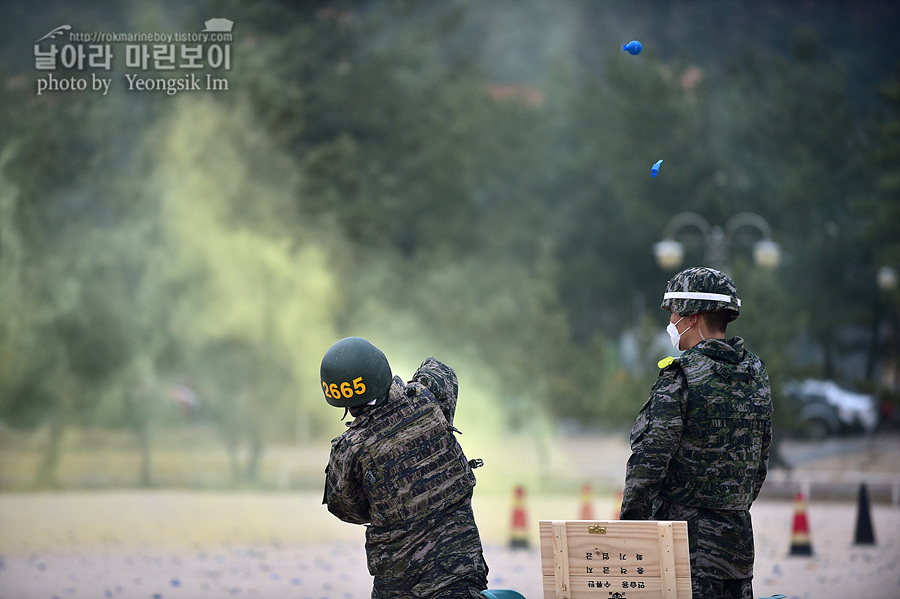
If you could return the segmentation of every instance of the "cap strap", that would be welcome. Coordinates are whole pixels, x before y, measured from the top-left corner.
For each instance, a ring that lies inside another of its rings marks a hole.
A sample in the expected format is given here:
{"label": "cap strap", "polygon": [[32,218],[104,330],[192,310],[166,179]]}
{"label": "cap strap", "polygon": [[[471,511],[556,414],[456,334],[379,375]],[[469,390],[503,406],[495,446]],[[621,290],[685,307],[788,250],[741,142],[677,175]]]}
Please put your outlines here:
{"label": "cap strap", "polygon": [[[728,303],[732,303],[732,297],[724,294],[699,292],[666,292],[664,295],[664,300],[673,299],[690,299],[714,301],[720,301]],[[734,298],[739,308],[741,305],[741,300],[738,298]]]}

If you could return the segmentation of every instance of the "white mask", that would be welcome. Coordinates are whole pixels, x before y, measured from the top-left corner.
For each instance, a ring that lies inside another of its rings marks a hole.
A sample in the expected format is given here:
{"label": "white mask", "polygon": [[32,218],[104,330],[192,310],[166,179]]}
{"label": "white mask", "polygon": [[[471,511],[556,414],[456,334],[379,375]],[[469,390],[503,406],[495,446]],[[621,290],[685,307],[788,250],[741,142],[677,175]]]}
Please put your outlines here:
{"label": "white mask", "polygon": [[691,327],[689,326],[683,333],[679,333],[676,325],[682,321],[684,317],[682,317],[675,323],[671,323],[667,326],[666,330],[670,337],[671,341],[673,345],[676,350],[680,350],[680,340],[682,335],[688,331]]}

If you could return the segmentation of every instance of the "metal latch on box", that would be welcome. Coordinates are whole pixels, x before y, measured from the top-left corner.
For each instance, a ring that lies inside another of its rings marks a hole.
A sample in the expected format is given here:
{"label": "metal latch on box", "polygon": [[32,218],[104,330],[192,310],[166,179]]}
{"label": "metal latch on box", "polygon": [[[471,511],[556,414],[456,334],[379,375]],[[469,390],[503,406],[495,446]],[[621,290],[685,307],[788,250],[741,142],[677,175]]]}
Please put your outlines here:
{"label": "metal latch on box", "polygon": [[595,525],[590,525],[588,528],[588,534],[606,534],[607,530],[605,526]]}

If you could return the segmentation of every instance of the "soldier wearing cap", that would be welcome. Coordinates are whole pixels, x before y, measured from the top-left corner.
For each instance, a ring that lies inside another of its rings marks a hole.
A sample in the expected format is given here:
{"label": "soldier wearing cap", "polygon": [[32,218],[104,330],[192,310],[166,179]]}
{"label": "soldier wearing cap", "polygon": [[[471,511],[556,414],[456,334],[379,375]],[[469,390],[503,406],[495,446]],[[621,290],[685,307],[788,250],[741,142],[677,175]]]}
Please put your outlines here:
{"label": "soldier wearing cap", "polygon": [[327,467],[324,500],[330,513],[347,522],[366,525],[366,546],[368,569],[375,579],[371,598],[478,598],[487,586],[488,569],[471,505],[475,478],[471,468],[481,465],[479,460],[468,461],[456,438],[453,424],[459,384],[453,369],[431,357],[424,361],[407,384],[393,375],[385,355],[368,341],[358,337],[349,337],[336,342],[324,355],[320,371],[322,388],[328,404],[346,409],[354,418],[345,432],[333,440]]}
{"label": "soldier wearing cap", "polygon": [[684,520],[688,527],[693,597],[751,599],[754,556],[753,530],[749,510],[766,477],[771,436],[772,401],[768,374],[761,359],[745,349],[740,337],[725,338],[726,325],[739,316],[741,304],[733,281],[723,273],[709,268],[689,268],[677,274],[668,284],[661,307],[672,313],[667,330],[675,348],[684,351],[678,358],[661,361],[659,376],[631,431],[632,456],[628,459],[620,518],[624,520]]}

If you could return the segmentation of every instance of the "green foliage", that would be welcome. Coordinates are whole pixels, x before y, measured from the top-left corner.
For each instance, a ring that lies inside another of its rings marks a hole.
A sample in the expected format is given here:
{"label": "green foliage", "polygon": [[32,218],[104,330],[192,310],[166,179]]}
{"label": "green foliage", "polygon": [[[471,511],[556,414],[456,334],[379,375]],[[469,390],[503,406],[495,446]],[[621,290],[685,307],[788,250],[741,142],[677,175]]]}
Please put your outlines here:
{"label": "green foliage", "polygon": [[849,318],[865,324],[866,314],[872,314],[871,289],[857,274],[869,270],[867,241],[859,236],[861,220],[853,208],[867,187],[862,166],[864,155],[857,133],[857,124],[845,98],[845,74],[817,34],[802,30],[793,35],[791,55],[764,57],[750,49],[732,69],[734,84],[727,93],[736,109],[721,126],[727,132],[722,150],[729,166],[723,172],[724,191],[737,203],[764,216],[775,231],[794,232],[780,237],[785,259],[780,270],[780,284],[794,291],[787,300],[803,318],[801,327],[793,326],[797,319],[784,321],[789,330],[808,335],[824,349],[825,360],[819,375],[831,378],[838,377],[837,362],[840,345],[837,333]]}
{"label": "green foliage", "polygon": [[[871,174],[875,181],[874,188],[869,195],[863,197],[856,207],[866,226],[861,227],[864,239],[871,247],[871,256],[874,269],[886,268],[900,273],[900,167],[900,63],[898,63],[891,78],[881,86],[879,91],[885,105],[870,124],[872,143],[868,154]],[[873,318],[875,324],[877,341],[873,350],[886,371],[893,374],[893,388],[888,387],[882,391],[883,400],[896,406],[900,405],[900,394],[898,374],[900,362],[900,286],[895,283],[893,288],[883,289],[870,285],[872,296],[877,298]]]}
{"label": "green foliage", "polygon": [[[892,77],[882,85],[879,91],[884,103],[884,108],[876,115],[871,124],[872,143],[869,158],[875,179],[875,188],[869,200],[860,207],[868,217],[866,233],[876,252],[878,263],[900,269],[900,169],[898,165],[900,161],[900,64],[898,64]],[[895,309],[900,311],[900,303],[895,303]],[[894,296],[896,301],[900,296]]]}
{"label": "green foliage", "polygon": [[[231,457],[235,482],[254,482],[266,444],[327,437],[338,416],[320,396],[317,369],[322,354],[340,335],[365,334],[397,351],[401,365],[414,350],[463,356],[461,363],[509,428],[527,429],[543,417],[620,430],[628,426],[647,394],[656,369],[625,364],[618,340],[626,332],[640,339],[646,360],[666,320],[656,307],[667,277],[653,262],[652,246],[673,214],[694,210],[719,225],[738,212],[756,211],[770,223],[784,251],[784,264],[773,273],[753,267],[748,256],[755,234],[734,234],[730,267],[746,304],[741,319],[729,328],[765,359],[776,386],[798,373],[796,340],[811,336],[827,353],[812,373],[836,376],[842,326],[870,326],[888,306],[877,303],[872,274],[878,264],[898,264],[897,78],[883,86],[887,111],[872,123],[870,148],[848,103],[841,63],[816,34],[800,31],[785,54],[757,44],[725,67],[650,51],[635,58],[592,38],[587,60],[563,42],[555,20],[529,54],[541,69],[525,69],[523,57],[510,58],[522,80],[498,80],[483,54],[498,52],[478,35],[500,25],[483,23],[492,9],[467,3],[224,3],[216,5],[239,24],[228,93],[33,96],[11,85],[1,89],[0,132],[5,142],[0,157],[0,412],[4,425],[26,428],[53,426],[59,437],[68,422],[96,423],[133,430],[145,456],[141,481],[151,485],[154,429],[203,423],[214,426]],[[201,413],[185,418],[171,405],[171,383],[188,382],[200,397]],[[530,2],[532,13],[551,20],[589,10],[576,2],[555,11]],[[145,26],[162,26],[166,13],[153,4],[134,17]],[[59,448],[50,445],[41,478],[49,483]],[[688,240],[687,267],[705,260],[701,246]],[[659,178],[650,179],[650,165],[664,158]]]}

